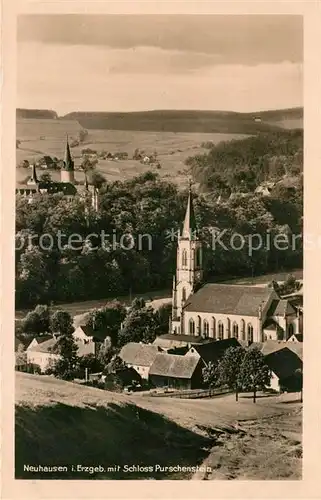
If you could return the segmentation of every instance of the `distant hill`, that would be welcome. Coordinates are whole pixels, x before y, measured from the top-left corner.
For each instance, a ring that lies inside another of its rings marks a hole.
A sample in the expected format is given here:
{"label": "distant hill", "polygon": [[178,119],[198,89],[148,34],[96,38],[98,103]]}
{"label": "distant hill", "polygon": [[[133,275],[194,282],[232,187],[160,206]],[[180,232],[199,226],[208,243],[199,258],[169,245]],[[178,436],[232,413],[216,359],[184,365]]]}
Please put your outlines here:
{"label": "distant hill", "polygon": [[44,141],[49,138],[65,139],[66,134],[77,137],[78,133],[82,128],[80,124],[75,120],[67,120],[42,118],[18,118],[16,121],[16,135],[18,140],[30,140],[42,137]]}
{"label": "distant hill", "polygon": [[18,108],[16,111],[16,118],[19,119],[23,118],[36,119],[57,119],[58,115],[56,111],[51,110],[35,109],[28,109]]}
{"label": "distant hill", "polygon": [[295,108],[247,113],[241,113],[226,111],[168,110],[159,110],[132,112],[72,112],[58,118],[57,114],[54,110],[26,109],[18,108],[17,113],[17,119],[29,119],[36,120],[43,119],[76,121],[83,127],[87,129],[144,131],[161,132],[225,133],[236,134],[255,134],[259,132],[266,132],[281,129],[303,128],[303,108]]}
{"label": "distant hill", "polygon": [[232,133],[253,134],[286,128],[303,128],[303,109],[298,107],[293,109],[269,111],[254,113],[242,113],[218,111],[198,111],[162,110],[135,112],[72,112],[61,118],[77,120],[85,129],[99,129],[145,131],[210,133]]}

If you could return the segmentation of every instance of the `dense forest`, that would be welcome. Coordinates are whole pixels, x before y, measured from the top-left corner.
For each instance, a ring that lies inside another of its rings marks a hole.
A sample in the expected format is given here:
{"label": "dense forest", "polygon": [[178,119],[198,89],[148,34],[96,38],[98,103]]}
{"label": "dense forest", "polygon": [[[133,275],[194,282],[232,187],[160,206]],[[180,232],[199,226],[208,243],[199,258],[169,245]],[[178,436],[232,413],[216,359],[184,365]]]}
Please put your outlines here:
{"label": "dense forest", "polygon": [[[31,205],[26,198],[17,197],[16,209],[16,307],[30,306],[39,303],[62,302],[119,296],[130,291],[136,293],[170,287],[176,263],[177,234],[184,217],[187,194],[155,173],[149,172],[130,180],[111,183],[104,182],[100,189],[100,211],[96,213],[80,196],[68,201],[62,194],[35,196]],[[264,244],[268,233],[271,238],[281,234],[291,242],[291,237],[302,233],[303,191],[302,156],[302,132],[294,131],[285,134],[254,137],[237,142],[223,143],[209,149],[208,154],[189,160],[194,177],[201,185],[201,190],[193,196],[200,238],[204,241],[205,255],[206,279],[222,280],[227,277],[253,275],[281,269],[289,269],[302,266],[302,241],[298,238],[294,247],[290,244],[287,248]],[[245,243],[241,249],[225,248],[220,245],[213,246],[213,227],[224,232],[224,243],[236,233],[244,236]],[[273,180],[274,186],[269,197],[253,193],[262,180]],[[257,250],[250,252],[248,235],[261,235],[263,243]],[[233,195],[217,199],[219,180]],[[68,237],[79,234],[77,242],[70,247]],[[98,235],[85,239],[92,232]]]}

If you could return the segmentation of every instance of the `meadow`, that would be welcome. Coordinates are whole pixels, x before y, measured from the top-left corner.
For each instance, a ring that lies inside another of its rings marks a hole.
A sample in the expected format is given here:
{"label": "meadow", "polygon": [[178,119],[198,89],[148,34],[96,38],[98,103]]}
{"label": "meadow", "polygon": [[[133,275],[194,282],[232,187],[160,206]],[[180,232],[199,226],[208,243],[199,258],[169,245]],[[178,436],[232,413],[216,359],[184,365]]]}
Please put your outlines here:
{"label": "meadow", "polygon": [[23,468],[23,464],[68,465],[68,472],[52,474],[44,473],[47,479],[192,479],[194,474],[188,473],[152,472],[126,474],[122,471],[107,471],[95,474],[72,472],[72,464],[94,465],[135,464],[150,466],[154,464],[191,466],[202,465],[205,459],[212,470],[210,479],[299,479],[301,474],[301,405],[297,394],[288,394],[258,398],[257,403],[253,404],[250,395],[241,396],[238,404],[233,395],[203,400],[188,400],[168,398],[155,398],[138,393],[131,396],[113,393],[58,380],[51,377],[26,374],[16,372],[16,478],[43,478],[43,474],[28,474]]}
{"label": "meadow", "polygon": [[[71,150],[76,166],[75,178],[79,182],[83,181],[83,173],[76,168],[81,162],[81,151],[86,148],[114,153],[119,152],[128,152],[128,160],[100,159],[96,169],[103,174],[109,182],[128,179],[151,170],[158,172],[161,176],[179,184],[186,184],[187,171],[184,162],[188,156],[192,156],[206,152],[200,145],[204,142],[210,141],[216,144],[222,141],[243,138],[247,136],[242,134],[171,132],[161,132],[114,130],[89,130],[85,141]],[[68,120],[47,120],[17,119],[17,138],[21,142],[16,151],[16,164],[19,165],[23,160],[27,160],[31,163],[46,155],[63,158],[67,133],[71,140],[77,136],[82,127],[76,121]],[[156,151],[161,168],[157,170],[156,165],[145,165],[131,158],[136,148],[150,155]],[[17,182],[23,182],[30,173],[28,169],[17,168]],[[60,176],[59,171],[48,170],[54,180],[59,180]]]}

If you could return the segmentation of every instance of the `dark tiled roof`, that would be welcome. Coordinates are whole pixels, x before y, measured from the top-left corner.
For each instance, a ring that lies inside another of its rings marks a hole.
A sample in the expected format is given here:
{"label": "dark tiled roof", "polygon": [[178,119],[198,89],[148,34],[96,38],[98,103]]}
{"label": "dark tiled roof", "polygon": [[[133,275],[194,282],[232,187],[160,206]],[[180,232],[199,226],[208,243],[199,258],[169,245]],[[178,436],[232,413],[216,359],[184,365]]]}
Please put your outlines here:
{"label": "dark tiled roof", "polygon": [[107,335],[106,331],[98,330],[94,330],[91,326],[85,325],[79,325],[78,329],[80,327],[87,337],[92,337],[95,339],[99,341],[103,341],[106,339]]}
{"label": "dark tiled roof", "polygon": [[122,347],[119,355],[122,360],[126,363],[139,366],[151,366],[154,360],[161,349],[157,346],[148,344],[143,344],[131,342]]}
{"label": "dark tiled roof", "polygon": [[281,316],[295,314],[296,312],[289,300],[281,299],[279,300],[273,300],[270,307],[268,312],[268,316]]}
{"label": "dark tiled roof", "polygon": [[[302,360],[303,358],[303,343],[299,342],[288,342],[273,340],[269,340],[261,344],[261,349],[262,354],[266,356],[274,352],[284,349],[285,347],[292,351]],[[252,344],[250,348],[253,348],[254,344]]]}
{"label": "dark tiled roof", "polygon": [[263,329],[268,330],[273,330],[273,331],[277,330],[281,328],[273,319],[270,319],[266,320],[263,326]]}
{"label": "dark tiled roof", "polygon": [[257,316],[260,304],[263,308],[265,304],[275,292],[269,288],[265,287],[259,287],[239,285],[213,284],[206,284],[198,291],[189,297],[184,309],[187,311],[206,312],[212,313],[231,314],[249,316]]}
{"label": "dark tiled roof", "polygon": [[237,339],[233,338],[228,339],[224,339],[219,341],[212,342],[208,344],[199,345],[195,345],[191,348],[193,349],[198,352],[198,353],[205,363],[211,362],[215,363],[222,357],[227,349],[231,347],[240,347],[240,344]]}
{"label": "dark tiled roof", "polygon": [[294,375],[297,369],[302,369],[303,364],[301,359],[293,351],[286,347],[284,348],[269,354],[265,358],[266,363],[273,372],[277,375],[279,379],[283,379]]}
{"label": "dark tiled roof", "polygon": [[179,378],[190,379],[192,376],[199,362],[199,358],[195,356],[182,356],[173,354],[159,353],[156,357],[150,369],[149,374],[175,378]]}

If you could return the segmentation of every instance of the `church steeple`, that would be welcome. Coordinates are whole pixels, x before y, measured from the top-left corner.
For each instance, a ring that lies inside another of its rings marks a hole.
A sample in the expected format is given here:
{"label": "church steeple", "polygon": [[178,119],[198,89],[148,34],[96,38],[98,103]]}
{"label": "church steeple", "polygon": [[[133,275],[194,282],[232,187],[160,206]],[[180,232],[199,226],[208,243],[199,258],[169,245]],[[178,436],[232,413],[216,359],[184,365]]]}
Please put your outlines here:
{"label": "church steeple", "polygon": [[32,166],[32,173],[30,181],[36,184],[38,184],[37,174],[36,169],[36,165],[35,162]]}
{"label": "church steeple", "polygon": [[182,237],[184,238],[191,239],[195,239],[196,237],[196,229],[197,231],[195,215],[194,211],[192,195],[191,186],[191,182],[189,185],[189,191],[186,211],[185,216],[182,233]]}
{"label": "church steeple", "polygon": [[203,276],[202,255],[202,244],[197,235],[197,229],[194,211],[192,193],[190,184],[185,216],[182,233],[178,239],[176,274],[173,279],[173,292],[171,328],[172,332],[183,333],[184,325],[183,317],[184,313],[184,306],[189,296],[194,293],[195,285],[201,281]]}
{"label": "church steeple", "polygon": [[68,138],[68,134],[66,140],[66,145],[64,161],[64,169],[68,171],[73,171],[74,169],[74,163],[72,159]]}
{"label": "church steeple", "polygon": [[71,155],[70,148],[68,140],[68,135],[66,139],[66,144],[64,160],[63,165],[61,169],[61,182],[66,183],[70,183],[74,184],[74,162]]}

